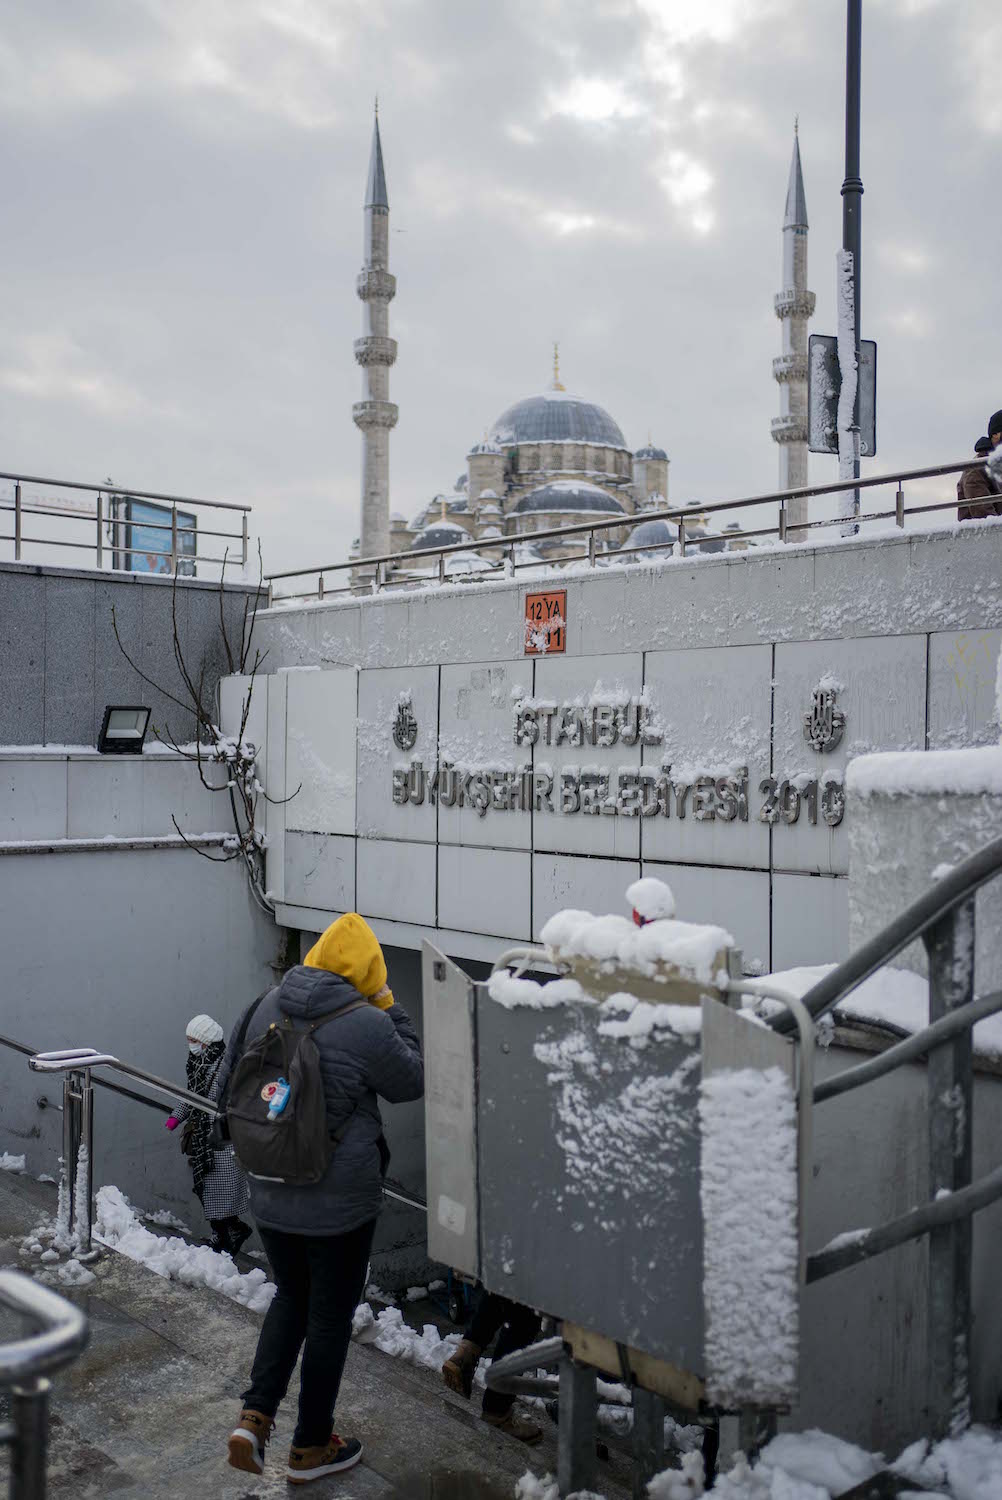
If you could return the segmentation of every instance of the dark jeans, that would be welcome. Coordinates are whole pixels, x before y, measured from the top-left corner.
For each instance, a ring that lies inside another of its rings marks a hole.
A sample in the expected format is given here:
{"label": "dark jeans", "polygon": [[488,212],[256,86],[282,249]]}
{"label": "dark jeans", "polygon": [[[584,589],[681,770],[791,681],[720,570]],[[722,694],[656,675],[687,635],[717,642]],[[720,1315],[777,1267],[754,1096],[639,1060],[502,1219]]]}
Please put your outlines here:
{"label": "dark jeans", "polygon": [[[531,1309],[495,1294],[482,1292],[473,1316],[465,1331],[465,1337],[485,1351],[494,1337],[498,1335],[493,1357],[496,1361],[537,1341],[541,1323],[540,1316]],[[485,1415],[504,1415],[514,1404],[514,1396],[491,1391],[488,1387],[484,1394],[482,1408]]]}
{"label": "dark jeans", "polygon": [[304,1340],[298,1421],[293,1440],[294,1447],[324,1446],[330,1439],[334,1409],[349,1344],[354,1311],[362,1295],[375,1224],[373,1220],[342,1236],[316,1237],[258,1229],[278,1288],[261,1329],[248,1390],[243,1394],[243,1405],[273,1418],[286,1393]]}

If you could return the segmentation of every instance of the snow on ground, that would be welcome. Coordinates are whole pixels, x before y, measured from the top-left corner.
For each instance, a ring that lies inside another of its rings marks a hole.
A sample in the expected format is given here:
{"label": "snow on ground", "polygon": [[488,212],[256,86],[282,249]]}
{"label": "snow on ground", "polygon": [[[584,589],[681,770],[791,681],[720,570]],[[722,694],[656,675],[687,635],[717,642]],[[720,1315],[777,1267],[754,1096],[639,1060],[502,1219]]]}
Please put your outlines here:
{"label": "snow on ground", "polygon": [[[837,1012],[857,1019],[888,1023],[907,1034],[922,1030],[929,1022],[928,980],[910,970],[886,967],[866,980],[837,1005]],[[770,982],[801,998],[833,969],[834,964],[781,970],[766,977]],[[975,1052],[985,1056],[1002,1057],[1002,1012],[977,1022],[973,1032]],[[769,1003],[765,1001],[764,1010],[768,1013]]]}
{"label": "snow on ground", "polygon": [[6,1152],[0,1153],[0,1170],[15,1173],[22,1173],[25,1171],[26,1159],[24,1154],[18,1155],[10,1154]]}
{"label": "snow on ground", "polygon": [[[717,1500],[833,1500],[885,1469],[884,1458],[817,1429],[798,1434],[782,1434],[766,1446],[754,1468],[738,1453],[731,1470],[719,1476],[710,1494]],[[894,1472],[918,1488],[901,1496],[937,1500],[998,1500],[1002,1492],[1002,1433],[974,1427],[963,1436],[932,1445],[923,1440],[908,1448],[892,1466]],[[681,1469],[668,1469],[651,1481],[648,1487],[649,1500],[697,1500],[704,1495],[702,1458],[696,1452],[683,1455]],[[558,1500],[558,1487],[550,1475],[540,1478],[527,1472],[515,1485],[515,1500]],[[574,1500],[603,1500],[583,1491]]]}
{"label": "snow on ground", "polygon": [[795,1395],[799,1336],[799,1252],[797,1190],[797,1114],[792,1083],[781,1067],[765,1070],[729,1069],[703,1077],[700,1087],[701,1157],[701,1198],[706,1229],[704,1242],[705,1358],[708,1399],[730,1409],[749,1401],[782,1407]]}

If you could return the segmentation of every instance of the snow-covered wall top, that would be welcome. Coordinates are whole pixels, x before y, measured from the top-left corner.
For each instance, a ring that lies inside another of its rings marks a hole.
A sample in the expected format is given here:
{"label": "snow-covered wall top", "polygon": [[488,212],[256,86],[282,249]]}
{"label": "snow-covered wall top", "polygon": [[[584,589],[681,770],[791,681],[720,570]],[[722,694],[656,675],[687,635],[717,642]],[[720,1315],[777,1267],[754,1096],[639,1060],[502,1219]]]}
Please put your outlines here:
{"label": "snow-covered wall top", "polygon": [[[550,585],[567,589],[567,656],[647,649],[702,648],[753,643],[987,629],[1002,626],[1002,526],[968,526],[847,539],[816,546],[779,545],[743,553],[676,558],[591,569],[577,565],[554,577]],[[256,640],[269,649],[268,670],[305,665],[383,667],[455,662],[508,661],[523,655],[526,595],[546,585],[516,580],[456,585],[294,606],[277,606],[259,617]]]}

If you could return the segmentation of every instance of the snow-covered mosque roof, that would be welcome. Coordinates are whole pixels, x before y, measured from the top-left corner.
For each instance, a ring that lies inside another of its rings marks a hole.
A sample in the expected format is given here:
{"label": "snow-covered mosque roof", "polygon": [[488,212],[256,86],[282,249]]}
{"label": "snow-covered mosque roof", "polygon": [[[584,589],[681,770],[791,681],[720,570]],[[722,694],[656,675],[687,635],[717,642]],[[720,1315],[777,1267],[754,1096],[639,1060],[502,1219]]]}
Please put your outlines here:
{"label": "snow-covered mosque roof", "polygon": [[633,528],[625,545],[627,548],[640,547],[666,547],[676,539],[676,530],[666,520],[649,520],[640,523]]}
{"label": "snow-covered mosque roof", "polygon": [[616,421],[601,407],[562,390],[551,389],[520,401],[506,410],[495,422],[491,435],[495,442],[504,445],[541,442],[583,442],[622,449],[627,448],[624,437]]}
{"label": "snow-covered mosque roof", "polygon": [[598,486],[584,481],[568,480],[557,480],[544,485],[523,496],[514,507],[512,513],[521,514],[545,512],[601,512],[609,514],[624,513],[624,508],[620,501]]}
{"label": "snow-covered mosque roof", "polygon": [[667,461],[668,457],[667,453],[662,449],[650,443],[649,443],[634,453],[634,458],[642,460],[656,460]]}
{"label": "snow-covered mosque roof", "polygon": [[411,545],[411,550],[417,550],[450,546],[462,541],[470,541],[470,534],[466,529],[457,523],[439,519],[426,527],[417,535]]}

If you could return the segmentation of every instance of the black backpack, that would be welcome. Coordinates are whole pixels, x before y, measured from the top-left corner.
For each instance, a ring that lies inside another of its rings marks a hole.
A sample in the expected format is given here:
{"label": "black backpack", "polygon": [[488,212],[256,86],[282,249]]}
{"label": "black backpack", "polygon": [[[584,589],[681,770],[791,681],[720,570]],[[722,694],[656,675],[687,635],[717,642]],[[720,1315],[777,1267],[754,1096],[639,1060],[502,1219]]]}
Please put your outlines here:
{"label": "black backpack", "polygon": [[[360,998],[312,1025],[298,1026],[286,1017],[272,1024],[242,1051],[246,1030],[260,1000],[247,1013],[237,1043],[238,1056],[218,1107],[226,1122],[222,1134],[227,1135],[242,1166],[250,1176],[294,1186],[314,1185],[325,1176],[335,1146],[343,1137],[355,1108],[337,1131],[329,1130],[318,1048],[312,1036],[320,1028],[368,1004]],[[281,1100],[280,1079],[288,1085],[288,1098],[274,1118],[268,1118],[273,1104]]]}

